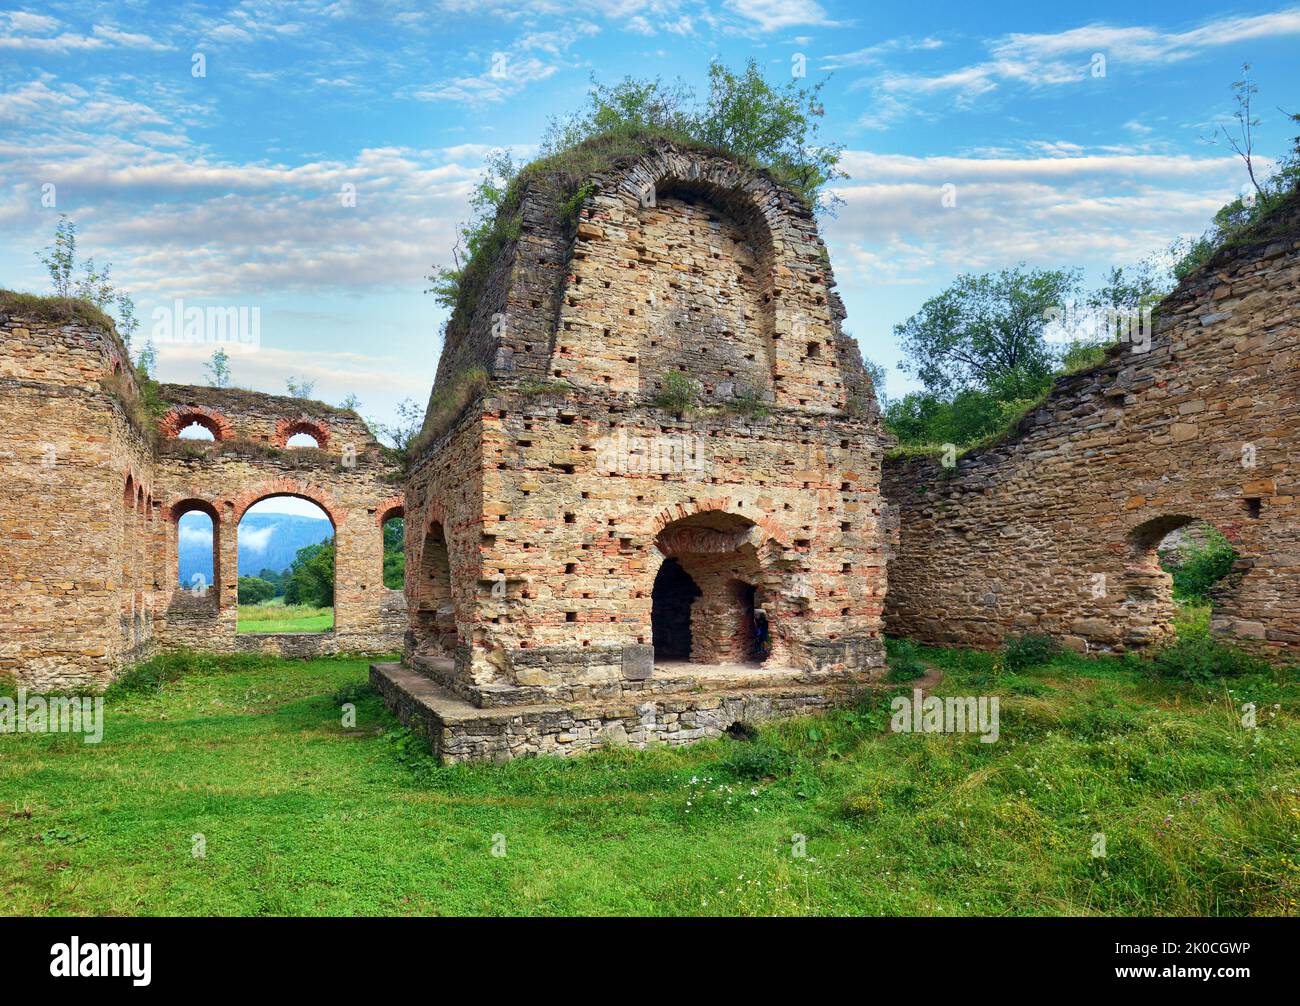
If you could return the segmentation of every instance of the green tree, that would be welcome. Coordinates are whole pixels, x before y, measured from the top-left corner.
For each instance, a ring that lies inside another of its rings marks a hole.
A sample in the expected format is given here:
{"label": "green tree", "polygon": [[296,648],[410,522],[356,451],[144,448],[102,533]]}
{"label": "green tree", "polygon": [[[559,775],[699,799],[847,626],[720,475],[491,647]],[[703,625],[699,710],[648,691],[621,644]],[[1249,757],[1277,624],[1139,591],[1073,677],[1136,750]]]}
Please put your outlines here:
{"label": "green tree", "polygon": [[284,595],[286,604],[320,607],[329,607],[333,606],[335,549],[334,540],[330,538],[324,542],[304,547],[298,551],[287,573]]}
{"label": "green tree", "polygon": [[228,355],[224,349],[219,348],[212,355],[211,359],[205,366],[208,376],[209,385],[218,388],[228,388],[231,383],[231,374]]}
{"label": "green tree", "polygon": [[257,604],[276,596],[277,591],[275,585],[261,578],[252,576],[239,576],[238,581],[238,603],[242,605],[251,604]]}
{"label": "green tree", "polygon": [[991,392],[1003,399],[1034,396],[1050,383],[1055,361],[1054,351],[1045,338],[1045,330],[1053,311],[1060,311],[1073,300],[1079,289],[1078,272],[1019,268],[984,275],[960,275],[948,289],[926,301],[916,315],[893,328],[905,355],[900,367],[919,379],[929,393],[946,396],[960,390],[973,389]]}
{"label": "green tree", "polygon": [[288,393],[291,397],[303,399],[310,399],[314,391],[315,381],[309,381],[305,379],[299,379],[295,376],[289,376],[285,382]]}
{"label": "green tree", "polygon": [[[1258,89],[1250,77],[1250,64],[1242,64],[1242,77],[1232,83],[1236,125],[1232,131],[1226,126],[1219,127],[1230,148],[1243,160],[1250,189],[1221,208],[1216,214],[1209,228],[1197,238],[1177,241],[1169,248],[1175,259],[1173,274],[1180,280],[1206,262],[1223,246],[1270,212],[1300,185],[1300,133],[1293,137],[1290,149],[1279,158],[1275,170],[1263,178],[1255,155],[1255,131],[1262,122],[1253,111],[1253,101]],[[1300,114],[1282,111],[1283,115],[1294,125],[1300,125]]]}
{"label": "green tree", "polygon": [[[709,91],[702,103],[685,84],[665,85],[662,81],[628,78],[610,87],[593,80],[586,106],[567,117],[552,119],[544,135],[539,160],[521,167],[507,151],[492,151],[470,199],[471,219],[458,227],[452,266],[435,268],[427,290],[441,306],[455,307],[471,276],[478,276],[505,243],[518,236],[519,222],[509,210],[516,206],[523,177],[544,164],[572,177],[573,191],[564,194],[578,199],[585,176],[619,156],[635,152],[652,136],[716,147],[766,169],[804,198],[814,210],[825,210],[837,201],[826,193],[829,183],[846,175],[839,167],[843,145],[821,141],[818,125],[825,112],[819,96],[825,82],[806,88],[791,80],[779,86],[768,82],[753,59],[738,73],[715,60],[709,66]],[[575,150],[597,139],[600,150],[583,159]]]}
{"label": "green tree", "polygon": [[278,571],[268,568],[264,568],[257,574],[257,578],[269,583],[274,587],[274,596],[283,596],[287,577],[287,571]]}
{"label": "green tree", "polygon": [[408,397],[397,404],[395,409],[396,421],[390,424],[371,419],[366,422],[378,439],[392,449],[404,454],[421,430],[424,422],[424,409],[415,401]]}
{"label": "green tree", "polygon": [[78,265],[76,223],[62,213],[52,242],[44,251],[35,253],[48,271],[55,296],[83,300],[104,311],[115,312],[117,332],[129,343],[138,326],[134,302],[130,295],[117,287],[111,276],[111,263],[98,268],[92,256],[80,264],[82,272],[80,276],[76,275]]}

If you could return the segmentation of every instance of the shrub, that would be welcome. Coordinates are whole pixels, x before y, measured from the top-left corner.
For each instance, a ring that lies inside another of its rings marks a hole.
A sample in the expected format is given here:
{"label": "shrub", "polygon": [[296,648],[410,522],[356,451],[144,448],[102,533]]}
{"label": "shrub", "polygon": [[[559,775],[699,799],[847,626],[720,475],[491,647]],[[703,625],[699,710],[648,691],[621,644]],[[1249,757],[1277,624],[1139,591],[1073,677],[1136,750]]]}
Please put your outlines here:
{"label": "shrub", "polygon": [[1222,678],[1249,675],[1271,675],[1272,669],[1268,662],[1238,648],[1221,643],[1207,637],[1190,637],[1177,640],[1161,648],[1151,661],[1151,669],[1158,677],[1200,684],[1210,684]]}
{"label": "shrub", "polygon": [[924,675],[927,666],[921,661],[917,646],[908,639],[891,639],[886,641],[888,660],[888,669],[885,680],[892,682],[905,682],[914,680]]}
{"label": "shrub", "polygon": [[732,397],[722,403],[723,410],[753,419],[760,419],[770,415],[770,408],[758,390],[744,388],[736,391]]}
{"label": "shrub", "polygon": [[1166,570],[1172,574],[1174,598],[1184,600],[1208,600],[1212,588],[1222,579],[1229,574],[1239,554],[1217,529],[1206,528],[1204,543],[1187,543],[1180,547],[1176,555],[1167,560]]}
{"label": "shrub", "polygon": [[1005,670],[1015,672],[1044,665],[1060,652],[1060,645],[1054,638],[1043,634],[1027,633],[1020,636],[1010,638],[1006,641],[1002,656],[1002,665]]}
{"label": "shrub", "polygon": [[657,406],[666,410],[680,413],[688,411],[697,403],[700,390],[698,384],[685,374],[679,371],[669,371],[661,378],[661,391],[654,401]]}
{"label": "shrub", "polygon": [[731,771],[741,778],[752,780],[775,778],[787,775],[793,770],[794,759],[792,755],[764,740],[759,739],[739,743],[727,757],[726,764]]}

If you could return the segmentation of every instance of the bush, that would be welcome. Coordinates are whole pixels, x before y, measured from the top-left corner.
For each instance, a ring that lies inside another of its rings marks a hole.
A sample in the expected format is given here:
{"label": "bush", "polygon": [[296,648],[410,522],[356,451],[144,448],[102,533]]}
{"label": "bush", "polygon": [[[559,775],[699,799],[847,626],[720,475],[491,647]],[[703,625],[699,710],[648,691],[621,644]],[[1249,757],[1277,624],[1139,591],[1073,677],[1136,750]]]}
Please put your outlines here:
{"label": "bush", "polygon": [[697,403],[700,391],[698,384],[685,374],[678,371],[669,371],[663,375],[661,382],[661,391],[654,401],[657,406],[666,410],[680,413],[687,411]]}
{"label": "bush", "polygon": [[1020,636],[1009,638],[1005,644],[1002,657],[1002,666],[1006,671],[1016,672],[1046,664],[1060,652],[1060,644],[1053,638],[1044,634],[1027,633]]}
{"label": "bush", "polygon": [[1207,637],[1191,637],[1177,640],[1161,648],[1152,660],[1151,669],[1158,677],[1198,684],[1211,684],[1222,678],[1249,675],[1271,675],[1272,669],[1268,662],[1238,648],[1220,643]]}
{"label": "bush", "polygon": [[789,774],[793,769],[794,757],[765,740],[740,741],[726,759],[726,766],[740,778],[755,780],[781,777]]}
{"label": "bush", "polygon": [[1174,598],[1182,600],[1209,600],[1210,590],[1222,579],[1229,574],[1238,557],[1238,553],[1220,532],[1212,528],[1206,528],[1204,543],[1185,543],[1175,556],[1166,560],[1165,569],[1172,574]]}
{"label": "bush", "polygon": [[350,703],[354,704],[363,699],[375,696],[379,694],[375,686],[368,681],[350,682],[340,687],[332,695],[333,703],[338,706]]}
{"label": "bush", "polygon": [[892,682],[908,682],[923,676],[927,667],[920,658],[918,648],[908,639],[886,639],[886,647],[888,658],[888,669],[885,680]]}

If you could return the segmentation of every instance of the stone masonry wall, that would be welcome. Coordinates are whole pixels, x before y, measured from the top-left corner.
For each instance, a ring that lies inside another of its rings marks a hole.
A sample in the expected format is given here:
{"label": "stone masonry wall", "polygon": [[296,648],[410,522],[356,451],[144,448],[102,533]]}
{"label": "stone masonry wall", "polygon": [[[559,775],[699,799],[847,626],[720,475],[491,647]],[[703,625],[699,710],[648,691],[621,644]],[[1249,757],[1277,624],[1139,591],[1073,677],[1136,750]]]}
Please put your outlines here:
{"label": "stone masonry wall", "polygon": [[[398,650],[406,619],[403,593],[384,586],[382,576],[382,521],[403,512],[400,480],[362,420],[352,412],[320,403],[241,390],[162,385],[161,393],[171,407],[160,425],[166,437],[158,443],[158,484],[166,535],[164,547],[155,552],[155,580],[160,584],[158,638],[162,644],[217,651],[271,648],[275,652],[381,652]],[[278,495],[290,495],[315,503],[331,518],[335,535],[335,621],[334,630],[309,641],[294,637],[263,638],[236,634],[238,524],[245,511],[257,501]],[[177,520],[192,509],[214,516],[215,582],[207,597],[196,597],[177,581]],[[211,441],[175,438],[191,421],[206,426],[218,439]],[[287,447],[286,442],[298,432],[311,435],[321,447]]]}
{"label": "stone masonry wall", "polygon": [[899,528],[890,563],[886,618],[889,632],[935,643],[996,646],[1008,635],[1031,631],[1053,634],[1077,650],[1122,650],[1154,644],[1168,635],[1173,611],[1169,577],[1158,568],[1155,547],[1166,532],[1200,519],[1212,523],[1232,540],[1242,559],[1216,592],[1214,631],[1255,649],[1300,652],[1300,200],[1294,199],[1258,230],[1185,280],[1162,304],[1149,352],[1135,339],[1094,370],[1060,378],[1047,400],[1003,443],[963,456],[951,471],[932,458],[887,461],[883,486]]}
{"label": "stone masonry wall", "polygon": [[39,309],[12,307],[0,310],[0,457],[6,475],[0,510],[0,673],[39,688],[105,684],[123,661],[145,656],[151,647],[155,594],[146,559],[159,530],[152,457],[141,430],[131,422],[125,405],[136,394],[123,349],[113,333],[76,316],[51,320]]}

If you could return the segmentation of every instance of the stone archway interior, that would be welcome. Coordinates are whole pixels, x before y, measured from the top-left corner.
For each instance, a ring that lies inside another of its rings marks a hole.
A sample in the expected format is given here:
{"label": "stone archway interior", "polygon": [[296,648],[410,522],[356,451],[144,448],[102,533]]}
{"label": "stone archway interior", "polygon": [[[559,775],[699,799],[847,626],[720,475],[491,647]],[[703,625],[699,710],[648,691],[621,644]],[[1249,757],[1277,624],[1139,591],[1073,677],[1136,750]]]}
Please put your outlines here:
{"label": "stone archway interior", "polygon": [[663,527],[655,542],[666,558],[657,578],[652,599],[652,624],[656,660],[685,660],[701,664],[729,664],[750,663],[763,660],[757,644],[756,611],[762,604],[762,575],[757,548],[758,530],[752,520],[716,510],[686,516]]}

